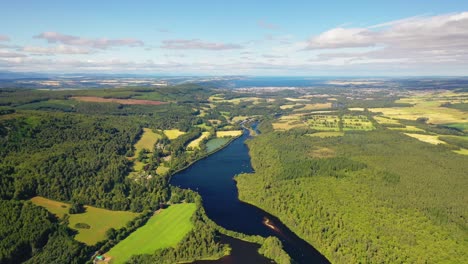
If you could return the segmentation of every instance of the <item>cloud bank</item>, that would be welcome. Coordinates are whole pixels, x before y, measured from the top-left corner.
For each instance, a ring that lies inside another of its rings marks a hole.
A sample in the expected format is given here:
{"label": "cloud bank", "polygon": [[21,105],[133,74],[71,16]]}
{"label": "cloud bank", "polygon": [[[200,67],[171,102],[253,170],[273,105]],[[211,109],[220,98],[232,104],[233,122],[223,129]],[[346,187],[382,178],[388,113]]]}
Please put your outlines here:
{"label": "cloud bank", "polygon": [[75,36],[63,34],[56,32],[44,32],[34,36],[34,38],[47,40],[48,43],[59,43],[68,45],[72,46],[76,46],[89,47],[99,49],[106,49],[112,47],[120,46],[137,47],[144,45],[143,41],[131,38],[117,39],[98,38],[94,39]]}
{"label": "cloud bank", "polygon": [[468,50],[468,12],[459,13],[434,16],[416,17],[388,22],[365,28],[333,28],[314,37],[309,40],[305,49],[308,50],[330,50],[360,48],[365,48],[372,49],[367,52],[355,52],[325,53],[318,56],[317,60],[324,60],[334,58],[352,58],[353,60],[366,59],[396,59],[422,63],[431,63],[446,62],[465,63],[467,58]]}
{"label": "cloud bank", "polygon": [[236,44],[225,43],[209,42],[203,41],[199,39],[173,39],[169,40],[163,40],[162,43],[161,48],[165,49],[186,50],[212,50],[216,51],[225,50],[242,49],[243,46]]}

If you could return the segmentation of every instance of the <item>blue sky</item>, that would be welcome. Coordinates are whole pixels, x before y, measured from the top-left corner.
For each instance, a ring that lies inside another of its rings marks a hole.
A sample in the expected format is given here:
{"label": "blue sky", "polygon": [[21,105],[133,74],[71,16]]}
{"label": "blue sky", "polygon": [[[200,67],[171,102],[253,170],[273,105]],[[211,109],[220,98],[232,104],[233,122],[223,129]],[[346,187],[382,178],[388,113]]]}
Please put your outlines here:
{"label": "blue sky", "polygon": [[468,1],[384,1],[322,1],[318,3],[310,1],[195,1],[28,1],[3,1],[0,11],[0,70],[48,72],[99,72],[114,73],[227,75],[232,74],[271,75],[380,75],[468,75],[468,66]]}

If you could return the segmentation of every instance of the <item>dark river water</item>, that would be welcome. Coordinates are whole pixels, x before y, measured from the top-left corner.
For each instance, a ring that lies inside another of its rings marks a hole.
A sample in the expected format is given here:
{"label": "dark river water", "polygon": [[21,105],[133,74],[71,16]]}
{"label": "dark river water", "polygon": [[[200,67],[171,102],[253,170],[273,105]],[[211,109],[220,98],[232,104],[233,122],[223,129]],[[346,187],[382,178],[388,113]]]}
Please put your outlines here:
{"label": "dark river water", "polygon": [[[250,235],[271,236],[276,236],[282,241],[285,251],[298,263],[330,263],[327,259],[319,253],[316,249],[293,233],[275,217],[256,207],[239,201],[237,187],[233,178],[236,174],[253,172],[247,147],[244,142],[250,136],[246,130],[243,136],[235,140],[227,147],[197,162],[185,170],[174,175],[171,180],[172,185],[197,191],[203,197],[203,205],[208,216],[219,225],[227,229]],[[221,260],[220,263],[266,263],[259,259],[252,262],[244,259],[254,258],[252,253],[244,248],[244,250],[235,250],[233,246],[233,255],[237,253],[238,261],[231,260],[227,262]],[[255,252],[259,248],[255,246]],[[248,243],[252,246],[256,244]]]}

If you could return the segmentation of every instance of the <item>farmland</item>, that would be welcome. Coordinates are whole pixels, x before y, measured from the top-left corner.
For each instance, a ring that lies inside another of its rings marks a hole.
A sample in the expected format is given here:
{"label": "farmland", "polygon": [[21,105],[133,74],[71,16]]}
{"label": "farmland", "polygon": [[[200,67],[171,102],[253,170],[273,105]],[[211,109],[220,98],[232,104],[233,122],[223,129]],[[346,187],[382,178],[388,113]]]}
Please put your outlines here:
{"label": "farmland", "polygon": [[168,208],[163,210],[152,216],[144,226],[138,229],[125,239],[120,242],[105,254],[106,258],[110,258],[112,264],[125,263],[132,255],[143,254],[150,254],[159,249],[176,246],[182,239],[193,227],[190,219],[196,209],[196,205],[192,203],[187,204],[180,204],[172,205]]}
{"label": "farmland", "polygon": [[230,140],[227,138],[212,138],[214,139],[209,140],[206,145],[207,145],[207,153],[209,153],[215,150],[216,150],[227,143]]}
{"label": "farmland", "polygon": [[201,142],[210,135],[210,132],[203,132],[201,136],[194,140],[190,142],[187,146],[187,148],[193,149],[195,148],[199,148]]}
{"label": "farmland", "polygon": [[175,139],[184,134],[186,133],[177,129],[168,129],[163,131],[164,133],[170,140]]}
{"label": "farmland", "polygon": [[217,131],[216,134],[217,137],[234,137],[242,135],[242,130],[232,130],[230,131]]}
{"label": "farmland", "polygon": [[143,134],[134,146],[135,150],[135,154],[132,158],[136,158],[138,154],[141,150],[146,149],[151,152],[153,150],[155,143],[156,145],[157,140],[161,138],[161,135],[158,134],[152,131],[151,129],[147,128],[143,128]]}
{"label": "farmland", "polygon": [[[98,242],[106,239],[106,231],[111,228],[118,229],[123,227],[139,214],[135,213],[122,211],[113,211],[89,206],[85,206],[86,211],[84,213],[76,214],[70,214],[69,213],[70,204],[55,201],[38,196],[31,199],[31,201],[35,204],[43,207],[59,218],[63,218],[65,214],[69,214],[69,227],[77,231],[78,232],[74,239],[89,245],[93,245]],[[77,223],[87,224],[90,228],[76,228]]]}

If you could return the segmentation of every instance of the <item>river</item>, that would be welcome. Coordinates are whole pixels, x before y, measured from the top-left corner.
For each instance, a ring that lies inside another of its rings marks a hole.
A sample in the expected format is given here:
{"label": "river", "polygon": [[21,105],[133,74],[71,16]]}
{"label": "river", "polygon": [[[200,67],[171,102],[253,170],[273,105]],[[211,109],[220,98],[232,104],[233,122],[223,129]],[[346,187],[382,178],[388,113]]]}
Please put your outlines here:
{"label": "river", "polygon": [[[243,173],[249,173],[253,172],[250,161],[250,157],[245,142],[249,137],[249,133],[246,129],[243,135],[229,144],[227,147],[197,162],[188,168],[174,175],[171,180],[171,184],[178,187],[197,191],[203,197],[203,205],[209,218],[224,228],[250,235],[259,235],[264,237],[271,236],[276,236],[282,241],[285,251],[298,263],[303,263],[307,264],[316,263],[330,263],[327,259],[319,253],[316,249],[293,233],[275,217],[264,211],[252,205],[242,202],[238,198],[238,191],[233,177],[238,174]],[[246,264],[250,262],[239,261],[238,263]],[[219,263],[228,263],[220,261]]]}

